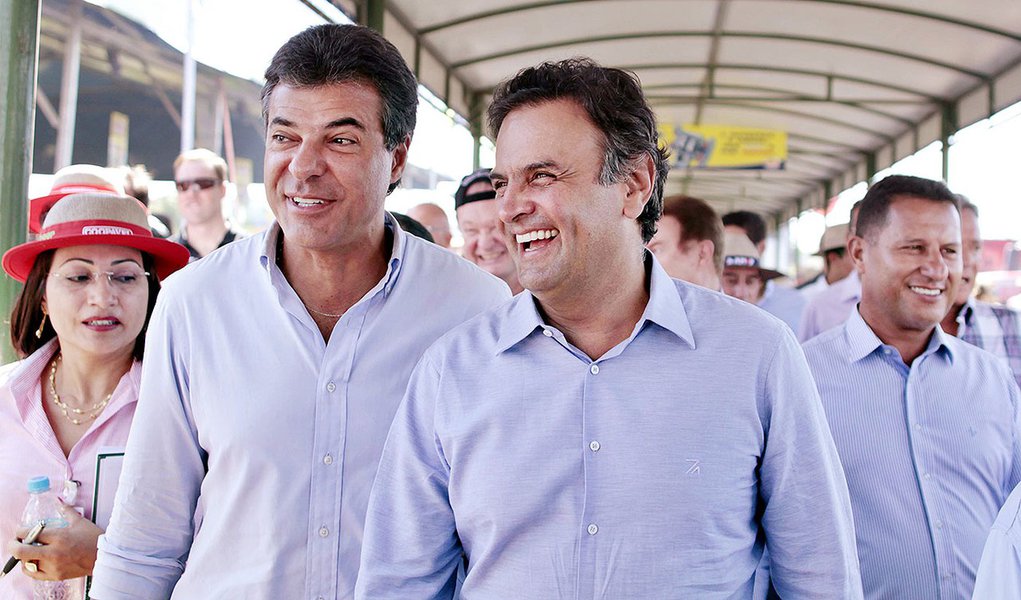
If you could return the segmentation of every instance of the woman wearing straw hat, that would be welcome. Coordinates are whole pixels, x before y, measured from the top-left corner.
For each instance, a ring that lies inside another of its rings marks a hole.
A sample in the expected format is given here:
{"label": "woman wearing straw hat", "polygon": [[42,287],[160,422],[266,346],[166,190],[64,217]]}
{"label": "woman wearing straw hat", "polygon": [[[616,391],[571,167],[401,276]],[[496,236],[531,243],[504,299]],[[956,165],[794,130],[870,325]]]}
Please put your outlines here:
{"label": "woman wearing straw hat", "polygon": [[[2,264],[7,274],[25,284],[17,299],[10,320],[12,344],[23,360],[0,368],[0,541],[0,549],[22,560],[22,568],[0,579],[0,598],[31,598],[31,579],[74,579],[90,574],[95,561],[97,537],[103,532],[87,518],[91,517],[97,453],[101,448],[124,447],[137,399],[145,330],[160,287],[159,280],[187,264],[188,251],[178,244],[153,237],[147,225],[145,208],[133,198],[96,193],[68,195],[52,207],[36,240],[12,248],[3,255]],[[70,527],[43,531],[37,547],[19,544],[16,538],[25,535],[18,522],[27,499],[26,480],[36,475],[47,475],[67,504],[79,510],[65,510]]]}

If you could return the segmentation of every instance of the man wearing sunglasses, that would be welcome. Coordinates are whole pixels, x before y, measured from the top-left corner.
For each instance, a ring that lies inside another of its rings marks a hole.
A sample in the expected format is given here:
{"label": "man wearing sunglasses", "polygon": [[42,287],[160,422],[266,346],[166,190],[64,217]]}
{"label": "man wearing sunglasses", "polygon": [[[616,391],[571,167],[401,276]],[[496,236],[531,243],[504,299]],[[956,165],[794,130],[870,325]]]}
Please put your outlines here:
{"label": "man wearing sunglasses", "polygon": [[188,250],[193,260],[203,257],[214,250],[235,240],[239,235],[223,217],[222,202],[226,192],[227,162],[210,150],[199,148],[183,152],[174,160],[174,178],[178,193],[179,209],[183,222],[180,232],[172,240],[184,245]]}

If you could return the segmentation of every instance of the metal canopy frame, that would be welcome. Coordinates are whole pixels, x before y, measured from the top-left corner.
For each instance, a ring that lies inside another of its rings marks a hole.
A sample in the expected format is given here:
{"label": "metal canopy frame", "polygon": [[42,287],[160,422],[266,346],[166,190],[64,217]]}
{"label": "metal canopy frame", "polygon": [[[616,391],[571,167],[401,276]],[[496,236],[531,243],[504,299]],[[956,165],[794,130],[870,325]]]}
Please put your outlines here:
{"label": "metal canopy frame", "polygon": [[664,121],[727,124],[788,130],[789,158],[786,172],[761,172],[752,180],[745,173],[687,170],[671,172],[666,191],[702,196],[724,210],[739,208],[760,211],[780,221],[810,207],[825,207],[831,196],[937,140],[946,148],[953,133],[1021,99],[1021,4],[1014,0],[978,0],[966,3],[949,0],[679,0],[478,0],[474,2],[395,0],[331,0],[354,19],[373,11],[382,32],[403,52],[422,84],[469,121],[475,136],[484,130],[482,118],[494,86],[520,69],[542,61],[589,54],[602,63],[637,73],[659,118]]}

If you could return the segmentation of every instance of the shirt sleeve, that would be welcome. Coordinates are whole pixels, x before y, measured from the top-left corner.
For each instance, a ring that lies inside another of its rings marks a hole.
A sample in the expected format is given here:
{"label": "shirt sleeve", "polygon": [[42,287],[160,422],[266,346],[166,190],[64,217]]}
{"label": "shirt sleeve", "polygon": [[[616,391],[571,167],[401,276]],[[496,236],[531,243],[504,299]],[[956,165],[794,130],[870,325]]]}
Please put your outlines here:
{"label": "shirt sleeve", "polygon": [[791,334],[785,331],[768,368],[763,396],[766,407],[766,441],[760,467],[760,492],[764,506],[762,522],[771,563],[770,570],[773,584],[780,596],[786,598],[862,598],[862,592],[849,494],[838,456],[813,379],[801,350]]}
{"label": "shirt sleeve", "polygon": [[456,569],[462,554],[453,512],[448,495],[449,469],[435,427],[435,404],[440,395],[441,377],[427,355],[412,374],[408,390],[391,426],[369,500],[360,569],[355,594],[356,600],[451,599],[454,595]]}
{"label": "shirt sleeve", "polygon": [[90,596],[99,600],[169,598],[182,572],[193,538],[193,522],[200,486],[206,471],[206,455],[200,446],[190,407],[187,369],[183,359],[188,354],[182,346],[185,336],[176,332],[174,324],[183,322],[179,315],[172,315],[165,292],[158,300],[149,324],[138,405],[126,447],[124,464],[110,524],[105,534],[100,537]]}
{"label": "shirt sleeve", "polygon": [[994,524],[986,541],[977,572],[973,598],[977,600],[1015,600],[1021,597],[1021,527],[1019,527],[1018,513],[1021,502],[1021,485],[1011,493]]}

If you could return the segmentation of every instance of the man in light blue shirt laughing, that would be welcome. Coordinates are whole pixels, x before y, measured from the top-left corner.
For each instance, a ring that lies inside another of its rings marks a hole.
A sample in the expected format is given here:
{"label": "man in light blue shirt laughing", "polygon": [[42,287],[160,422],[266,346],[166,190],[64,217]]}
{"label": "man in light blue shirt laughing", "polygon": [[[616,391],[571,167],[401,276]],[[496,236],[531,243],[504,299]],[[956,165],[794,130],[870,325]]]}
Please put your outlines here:
{"label": "man in light blue shirt laughing", "polygon": [[851,494],[864,591],[867,598],[928,599],[970,599],[984,540],[1001,506],[1021,476],[1021,429],[1018,425],[1018,389],[1008,368],[991,354],[943,332],[939,325],[954,301],[962,273],[960,216],[956,197],[940,182],[905,176],[891,176],[872,186],[862,202],[849,249],[862,283],[861,302],[845,324],[822,333],[804,345],[843,464]]}
{"label": "man in light blue shirt laughing", "polygon": [[296,35],[279,50],[266,74],[266,193],[276,221],[266,232],[225,246],[167,281],[151,319],[139,399],[110,528],[101,539],[91,597],[106,600],[166,599],[347,600],[353,596],[368,497],[385,437],[413,368],[427,346],[453,326],[511,297],[507,285],[444,249],[404,233],[384,207],[385,196],[400,182],[415,122],[418,85],[397,49],[370,28],[324,24]]}
{"label": "man in light blue shirt laughing", "polygon": [[782,596],[794,598],[859,598],[860,586],[847,488],[804,357],[788,327],[766,313],[716,292],[670,279],[643,245],[652,237],[661,209],[667,161],[657,144],[655,120],[633,75],[578,59],[529,68],[498,88],[488,117],[498,143],[493,177],[503,227],[525,291],[508,304],[473,319],[435,343],[417,367],[389,435],[370,502],[356,599],[452,598],[458,564],[465,561],[462,598],[750,598],[765,595],[755,572],[768,545],[775,586]]}

